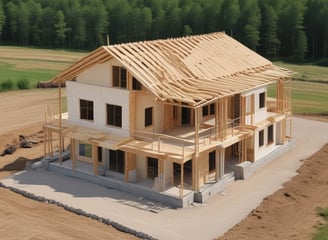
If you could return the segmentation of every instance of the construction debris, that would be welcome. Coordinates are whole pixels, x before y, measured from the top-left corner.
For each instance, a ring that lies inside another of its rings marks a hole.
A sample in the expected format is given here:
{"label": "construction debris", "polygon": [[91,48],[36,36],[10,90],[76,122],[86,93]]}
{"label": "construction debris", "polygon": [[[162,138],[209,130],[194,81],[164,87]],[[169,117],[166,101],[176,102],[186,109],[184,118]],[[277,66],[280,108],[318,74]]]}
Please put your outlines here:
{"label": "construction debris", "polygon": [[8,154],[11,154],[17,150],[17,148],[15,144],[7,144],[6,148],[5,149],[0,156],[4,156]]}
{"label": "construction debris", "polygon": [[37,142],[35,141],[30,140],[28,141],[25,136],[21,135],[19,135],[19,144],[21,148],[32,148],[32,144],[37,144]]}

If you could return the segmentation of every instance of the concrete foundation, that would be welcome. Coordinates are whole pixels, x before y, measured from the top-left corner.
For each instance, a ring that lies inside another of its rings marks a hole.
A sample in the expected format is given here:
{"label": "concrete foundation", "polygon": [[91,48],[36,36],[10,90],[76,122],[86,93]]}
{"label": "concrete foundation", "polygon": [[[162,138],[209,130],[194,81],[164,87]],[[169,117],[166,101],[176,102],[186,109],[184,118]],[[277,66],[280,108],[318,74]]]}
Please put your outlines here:
{"label": "concrete foundation", "polygon": [[267,164],[276,159],[280,156],[288,151],[293,147],[296,145],[296,139],[292,139],[291,141],[283,145],[279,146],[275,150],[258,160],[253,163],[252,163],[248,161],[235,165],[234,168],[235,178],[238,179],[246,179],[253,175]]}

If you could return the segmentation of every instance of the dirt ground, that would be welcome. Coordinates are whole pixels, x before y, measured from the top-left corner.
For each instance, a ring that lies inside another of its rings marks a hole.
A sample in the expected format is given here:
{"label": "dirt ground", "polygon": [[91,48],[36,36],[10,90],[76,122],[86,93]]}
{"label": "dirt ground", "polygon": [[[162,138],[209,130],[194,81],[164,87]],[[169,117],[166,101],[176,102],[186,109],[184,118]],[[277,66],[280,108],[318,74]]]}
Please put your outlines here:
{"label": "dirt ground", "polygon": [[243,220],[220,238],[218,240],[233,240],[264,239],[268,240],[275,239],[292,239],[296,240],[303,239],[311,239],[316,231],[316,227],[324,223],[321,217],[317,217],[316,208],[319,207],[328,208],[328,143],[321,150],[307,159],[298,171],[299,174],[286,183],[283,188],[277,191],[273,194],[265,198],[264,201]]}
{"label": "dirt ground", "polygon": [[[0,239],[23,239],[27,240],[38,239],[56,239],[60,240],[79,239],[138,239],[133,236],[121,232],[113,228],[87,218],[76,215],[56,206],[38,202],[23,197],[4,188],[0,188]],[[12,155],[6,155],[0,158],[0,179],[24,169],[27,161],[37,161],[43,156],[43,140],[42,125],[44,105],[48,103],[52,104],[57,95],[56,89],[44,89],[42,90],[33,90],[16,92],[0,93],[0,107],[8,117],[0,117],[0,154],[5,148],[6,144],[11,144],[18,141],[18,136],[21,134],[38,143],[27,149],[18,148]]]}
{"label": "dirt ground", "polygon": [[[305,160],[297,175],[280,190],[265,199],[259,207],[251,212],[248,217],[241,222],[219,239],[236,239],[240,240],[253,239],[309,239],[316,230],[316,226],[322,224],[322,220],[316,215],[316,207],[328,207],[328,143],[316,154]],[[1,239],[111,239],[136,239],[132,236],[122,233],[113,228],[84,217],[80,217],[55,206],[30,200],[3,188],[0,188],[0,233]],[[19,140],[17,136],[21,134],[38,143],[28,150],[19,148],[13,154],[0,157],[0,179],[13,173],[24,169],[27,161],[38,161],[43,155],[43,135],[41,126],[44,115],[43,111],[45,104],[54,102],[57,96],[57,91],[53,89],[44,89],[5,93],[0,93],[0,108],[7,117],[0,117],[0,154],[6,145]]]}

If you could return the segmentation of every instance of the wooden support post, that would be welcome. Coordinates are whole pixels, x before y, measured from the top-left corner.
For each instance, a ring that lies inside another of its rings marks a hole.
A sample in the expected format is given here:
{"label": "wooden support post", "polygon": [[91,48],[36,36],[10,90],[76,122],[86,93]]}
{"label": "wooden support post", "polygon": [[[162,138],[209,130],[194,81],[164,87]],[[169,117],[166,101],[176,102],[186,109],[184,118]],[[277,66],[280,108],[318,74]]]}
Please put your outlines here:
{"label": "wooden support post", "polygon": [[196,191],[199,191],[199,166],[198,162],[199,158],[199,115],[200,111],[198,110],[201,108],[195,108],[195,149],[194,156],[192,164],[193,185],[193,189]]}
{"label": "wooden support post", "polygon": [[76,154],[75,147],[76,149],[75,143],[75,139],[71,138],[70,147],[70,156],[72,163],[72,169],[75,170],[76,168]]}
{"label": "wooden support post", "polygon": [[49,142],[50,140],[49,148],[50,156],[53,157],[53,134],[52,130],[50,130],[48,131],[49,137]]}
{"label": "wooden support post", "polygon": [[130,156],[131,154],[127,152],[126,155],[125,167],[124,172],[124,180],[125,182],[129,182],[129,177],[130,163],[131,165],[130,160]]}
{"label": "wooden support post", "polygon": [[62,162],[62,149],[63,151],[62,144],[62,112],[61,114],[62,107],[61,90],[61,84],[59,81],[58,85],[59,83],[59,162],[61,166]]}
{"label": "wooden support post", "polygon": [[47,142],[48,144],[47,139],[47,135],[46,131],[47,131],[45,127],[43,127],[44,137],[44,158],[46,158],[47,154]]}
{"label": "wooden support post", "polygon": [[219,168],[219,176],[220,180],[223,180],[224,176],[224,169],[225,165],[224,167],[225,157],[225,149],[221,149],[219,150],[220,154],[219,161],[220,161]]}
{"label": "wooden support post", "polygon": [[93,143],[92,146],[92,150],[93,166],[93,171],[95,175],[98,175],[98,157],[97,144]]}
{"label": "wooden support post", "polygon": [[219,138],[219,128],[220,130],[219,123],[220,125],[219,116],[220,116],[219,113],[219,101],[218,99],[215,103],[215,128],[216,126],[215,130],[216,132],[215,131],[215,136],[216,142]]}
{"label": "wooden support post", "polygon": [[184,198],[183,197],[183,193],[184,179],[184,164],[182,161],[181,165],[180,180],[180,199]]}
{"label": "wooden support post", "polygon": [[220,154],[219,156],[220,152],[220,149],[217,147],[215,150],[215,168],[216,166],[215,173],[215,180],[218,181],[220,180]]}

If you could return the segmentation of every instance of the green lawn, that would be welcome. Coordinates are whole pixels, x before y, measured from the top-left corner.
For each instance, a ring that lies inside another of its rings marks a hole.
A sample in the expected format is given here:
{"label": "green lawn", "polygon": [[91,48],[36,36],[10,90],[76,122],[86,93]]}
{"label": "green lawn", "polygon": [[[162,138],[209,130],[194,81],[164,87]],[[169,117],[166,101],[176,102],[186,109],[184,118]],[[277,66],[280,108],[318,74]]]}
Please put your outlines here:
{"label": "green lawn", "polygon": [[54,77],[55,75],[87,54],[86,53],[61,50],[53,50],[29,48],[17,47],[0,46],[0,91],[4,91],[18,88],[18,82],[27,82],[27,85],[32,88],[36,87],[37,82],[42,81],[47,81]]}
{"label": "green lawn", "polygon": [[18,89],[17,82],[20,80],[24,79],[28,81],[30,86],[30,87],[35,88],[38,81],[45,81],[49,80],[57,74],[58,72],[57,70],[45,69],[20,69],[16,67],[12,64],[10,64],[0,61],[0,90],[8,90],[6,89],[1,89],[3,86],[2,82],[11,81],[13,82],[13,89]]}
{"label": "green lawn", "polygon": [[326,209],[318,208],[318,214],[323,217],[326,221],[326,224],[319,228],[317,233],[315,235],[313,239],[314,240],[328,240],[328,222],[327,224],[328,218],[328,208]]}
{"label": "green lawn", "polygon": [[[293,113],[301,114],[305,113],[314,114],[328,115],[328,67],[325,67],[307,64],[292,64],[280,62],[274,62],[274,64],[291,70],[295,73],[293,80],[290,85],[292,89],[292,109]],[[269,96],[275,96],[275,91],[274,87],[270,87],[268,93]]]}
{"label": "green lawn", "polygon": [[295,72],[294,78],[295,80],[304,81],[319,82],[323,82],[328,83],[328,67],[319,66],[308,64],[292,64],[280,62],[274,62],[275,65],[286,68]]}

